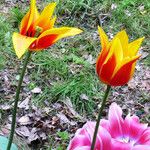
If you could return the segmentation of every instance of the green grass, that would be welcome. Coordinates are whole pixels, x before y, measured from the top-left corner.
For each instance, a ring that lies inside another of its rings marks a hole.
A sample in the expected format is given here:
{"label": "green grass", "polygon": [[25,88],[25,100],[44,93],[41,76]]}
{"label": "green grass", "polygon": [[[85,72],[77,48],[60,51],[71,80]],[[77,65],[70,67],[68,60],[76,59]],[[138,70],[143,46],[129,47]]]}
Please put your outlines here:
{"label": "green grass", "polygon": [[[84,57],[86,55],[91,55],[95,60],[100,50],[99,37],[98,39],[97,28],[98,24],[101,24],[106,31],[114,34],[122,29],[126,29],[131,39],[134,39],[142,36],[146,37],[144,44],[148,51],[150,44],[150,18],[149,20],[150,12],[150,4],[149,0],[132,0],[134,1],[126,0],[122,1],[116,0],[107,0],[103,1],[93,0],[79,0],[75,1],[71,0],[65,1],[57,0],[58,6],[57,4],[56,13],[58,18],[56,26],[78,26],[84,30],[83,34],[76,36],[73,38],[68,38],[59,42],[52,47],[45,51],[37,53],[32,56],[32,62],[29,64],[33,66],[33,69],[28,71],[32,80],[28,87],[30,90],[38,85],[42,90],[42,94],[37,95],[33,95],[33,102],[41,106],[45,100],[49,100],[49,102],[53,102],[61,99],[62,100],[68,97],[71,99],[76,109],[81,112],[91,112],[95,106],[95,97],[100,99],[102,94],[100,90],[102,85],[99,82],[97,77],[95,73],[95,65],[90,64]],[[0,67],[1,68],[10,63],[9,59],[14,61],[13,67],[15,66],[16,60],[13,60],[16,58],[13,51],[11,40],[11,36],[12,32],[18,30],[19,23],[24,14],[25,10],[21,6],[17,7],[11,9],[11,11],[6,18],[3,14],[0,17],[0,46],[1,50]],[[42,9],[51,0],[46,0],[40,5],[40,9]],[[81,94],[84,94],[88,96],[88,100],[81,100]],[[117,5],[117,9],[112,10],[111,5],[115,3]],[[150,64],[149,57],[147,57],[145,61],[146,66]],[[140,6],[144,6],[144,10],[140,10]],[[103,14],[106,14],[106,18],[103,18]],[[75,73],[71,73],[73,69]],[[99,17],[101,17],[102,21]]]}

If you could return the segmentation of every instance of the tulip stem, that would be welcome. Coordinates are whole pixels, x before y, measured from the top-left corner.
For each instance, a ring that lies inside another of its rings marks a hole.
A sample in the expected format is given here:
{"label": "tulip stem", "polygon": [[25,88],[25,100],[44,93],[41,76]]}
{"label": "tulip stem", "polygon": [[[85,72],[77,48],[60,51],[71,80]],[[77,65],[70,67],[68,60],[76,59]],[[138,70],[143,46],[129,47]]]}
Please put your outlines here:
{"label": "tulip stem", "polygon": [[22,72],[21,72],[18,84],[16,91],[16,95],[15,98],[13,111],[12,115],[12,119],[11,128],[9,140],[7,147],[7,150],[10,150],[11,148],[12,143],[14,135],[15,129],[16,119],[17,109],[19,98],[20,93],[21,89],[21,87],[25,73],[27,66],[28,63],[31,55],[31,51],[28,51],[26,57],[26,58],[23,65]]}
{"label": "tulip stem", "polygon": [[91,147],[91,150],[94,150],[96,139],[99,126],[100,120],[101,119],[103,110],[105,106],[106,101],[108,97],[111,87],[110,85],[107,85],[107,90],[106,88],[105,94],[103,98],[102,104],[100,108],[97,120],[94,133],[93,139]]}

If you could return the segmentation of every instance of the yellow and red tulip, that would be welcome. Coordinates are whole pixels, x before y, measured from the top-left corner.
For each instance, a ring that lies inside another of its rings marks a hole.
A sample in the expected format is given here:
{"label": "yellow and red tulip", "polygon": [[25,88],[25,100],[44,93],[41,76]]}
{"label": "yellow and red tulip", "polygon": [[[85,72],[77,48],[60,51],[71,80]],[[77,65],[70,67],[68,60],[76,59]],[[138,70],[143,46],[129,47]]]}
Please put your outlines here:
{"label": "yellow and red tulip", "polygon": [[129,42],[128,36],[125,30],[119,32],[110,42],[107,36],[101,27],[98,27],[102,49],[97,60],[96,66],[96,70],[100,80],[106,84],[113,86],[121,86],[127,83],[132,77],[134,73],[135,68],[135,64],[141,55],[137,54],[141,44],[144,38],[140,38],[130,43]]}
{"label": "yellow and red tulip", "polygon": [[19,57],[17,58],[21,58],[28,48],[31,51],[38,51],[46,48],[50,46],[56,42],[60,39],[65,37],[72,36],[78,34],[82,32],[83,31],[77,28],[67,27],[54,28],[54,24],[56,19],[56,15],[55,17],[52,17],[56,4],[55,2],[48,4],[40,14],[39,13],[36,7],[36,0],[31,0],[30,5],[30,9],[27,13],[23,18],[20,25],[20,32],[18,33],[14,33],[13,36],[13,43],[16,54]]}

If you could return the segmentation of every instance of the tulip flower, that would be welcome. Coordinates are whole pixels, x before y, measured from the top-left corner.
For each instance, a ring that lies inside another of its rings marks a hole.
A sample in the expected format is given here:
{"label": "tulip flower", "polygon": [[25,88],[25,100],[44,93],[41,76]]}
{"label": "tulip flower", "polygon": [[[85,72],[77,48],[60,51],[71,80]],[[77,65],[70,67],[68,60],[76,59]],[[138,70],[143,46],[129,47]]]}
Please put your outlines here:
{"label": "tulip flower", "polygon": [[21,58],[28,48],[30,52],[31,51],[37,51],[42,50],[52,45],[58,41],[58,40],[66,37],[71,36],[78,34],[82,32],[82,30],[76,28],[66,27],[55,28],[54,25],[56,19],[56,15],[55,17],[52,17],[56,4],[55,2],[51,3],[45,7],[43,11],[42,11],[40,15],[36,7],[36,0],[31,0],[30,10],[27,13],[23,18],[20,25],[20,32],[18,33],[14,33],[13,36],[13,43],[16,54],[19,57],[17,58]]}
{"label": "tulip flower", "polygon": [[43,11],[42,11],[40,15],[36,7],[36,0],[31,0],[30,3],[30,9],[27,13],[23,18],[20,25],[20,32],[18,33],[15,32],[12,37],[14,47],[16,54],[20,59],[28,49],[28,51],[23,66],[16,91],[15,101],[14,102],[14,106],[12,114],[12,118],[11,129],[7,147],[7,150],[10,150],[11,148],[15,130],[16,119],[17,107],[18,104],[21,87],[25,73],[32,51],[39,51],[44,49],[47,48],[52,45],[60,39],[78,34],[82,32],[82,30],[76,28],[66,27],[54,28],[54,24],[57,16],[53,17],[52,17],[54,10],[56,6],[56,3],[51,3],[45,7]]}
{"label": "tulip flower", "polygon": [[146,124],[140,123],[139,119],[136,115],[130,116],[130,114],[128,114],[125,118],[125,120],[122,116],[122,111],[120,107],[115,103],[112,103],[109,109],[108,120],[102,119],[100,123],[100,126],[104,128],[108,131],[111,136],[112,146],[111,150],[150,150],[150,127],[148,127],[148,124]]}
{"label": "tulip flower", "polygon": [[100,38],[102,50],[97,60],[96,66],[96,70],[99,77],[101,81],[108,85],[113,86],[121,86],[127,83],[132,77],[134,73],[135,68],[135,64],[141,55],[137,54],[141,44],[144,38],[140,38],[130,43],[129,42],[128,36],[125,30],[124,30],[120,32],[110,41],[105,33],[102,28],[98,27]]}
{"label": "tulip flower", "polygon": [[[149,150],[150,148],[150,126],[149,128],[147,124],[141,124],[138,117],[134,115],[134,116],[127,115],[124,120],[122,116],[122,111],[120,107],[115,103],[111,104],[111,105],[109,109],[108,120],[102,119],[101,120],[97,136],[94,150]],[[88,122],[80,129],[78,129],[74,137],[70,142],[67,150],[90,150],[91,146],[91,143],[94,131],[95,126],[96,122]]]}
{"label": "tulip flower", "polygon": [[[78,129],[75,135],[75,137],[71,140],[67,150],[90,150],[92,141],[93,133],[94,135],[95,122],[89,122],[91,121],[87,122],[81,129]],[[95,146],[95,150],[110,150],[111,146],[111,137],[108,132],[108,131],[103,128],[104,127],[99,127],[99,129],[97,137]]]}

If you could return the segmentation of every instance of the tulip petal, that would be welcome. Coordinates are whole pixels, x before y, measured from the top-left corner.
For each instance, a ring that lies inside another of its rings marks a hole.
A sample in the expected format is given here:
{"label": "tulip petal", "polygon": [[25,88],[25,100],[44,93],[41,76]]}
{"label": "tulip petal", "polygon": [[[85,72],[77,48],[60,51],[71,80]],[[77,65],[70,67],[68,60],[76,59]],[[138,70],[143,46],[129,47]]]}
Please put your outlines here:
{"label": "tulip petal", "polygon": [[107,63],[107,62],[110,58],[113,54],[114,55],[116,60],[116,63],[119,64],[120,64],[121,60],[122,62],[123,56],[123,52],[121,42],[119,38],[115,38],[112,42],[112,44],[110,48],[110,50],[104,62],[104,64]]}
{"label": "tulip petal", "polygon": [[99,34],[102,47],[103,52],[104,51],[103,53],[105,53],[106,50],[107,52],[107,47],[109,43],[109,40],[107,36],[102,28],[98,26],[98,30]]}
{"label": "tulip petal", "polygon": [[51,18],[54,12],[56,5],[56,4],[57,3],[53,2],[49,4],[44,8],[44,9],[41,14],[39,18],[39,21],[43,21],[41,20],[46,21],[47,19],[51,19]]}
{"label": "tulip petal", "polygon": [[78,147],[86,146],[90,146],[90,144],[91,144],[89,140],[86,136],[82,135],[79,135],[75,136],[70,142],[70,146],[69,144],[68,150],[73,150]]}
{"label": "tulip petal", "polygon": [[121,65],[116,69],[118,70],[115,70],[115,74],[113,76],[111,80],[111,83],[109,83],[113,86],[120,86],[126,84],[131,78],[134,71],[135,62],[139,59],[140,55],[139,55],[137,56],[136,56],[130,59],[129,58],[125,59],[124,60]]}
{"label": "tulip petal", "polygon": [[19,58],[23,57],[22,56],[29,47],[33,41],[34,42],[36,39],[37,38],[33,38],[21,35],[22,34],[14,33],[12,37],[14,47],[16,54],[18,57]]}
{"label": "tulip petal", "polygon": [[124,57],[126,54],[126,52],[128,49],[127,45],[128,47],[128,36],[125,30],[123,30],[118,33],[117,34],[114,38],[115,40],[115,38],[119,38],[119,39],[121,43],[122,48],[124,53]]}
{"label": "tulip petal", "polygon": [[147,128],[141,136],[137,143],[141,144],[150,145],[150,127],[148,128]]}
{"label": "tulip petal", "polygon": [[147,124],[142,124],[139,122],[139,118],[136,116],[132,116],[131,118],[129,114],[125,119],[124,126],[124,135],[130,137],[132,139],[134,139],[134,141],[138,141],[143,133],[144,133],[145,129],[147,129]]}
{"label": "tulip petal", "polygon": [[102,28],[98,26],[98,30],[99,34],[102,47],[101,53],[99,54],[96,64],[96,70],[98,75],[99,75],[101,68],[102,64],[105,60],[108,53],[108,49],[110,44],[109,43],[108,37],[107,36]]}
{"label": "tulip petal", "polygon": [[[98,132],[95,144],[95,149],[99,149],[102,150],[100,149],[110,150],[111,146],[111,137],[107,130],[104,128],[100,126],[99,127]],[[87,131],[89,133],[91,140],[91,144],[92,142],[93,136],[96,123],[97,122],[87,122],[84,126],[84,127]]]}
{"label": "tulip petal", "polygon": [[100,68],[99,73],[98,76],[99,76],[101,81],[107,84],[111,83],[110,82],[110,80],[114,71],[114,67],[115,68],[117,64],[116,63],[116,59],[114,55],[112,55],[107,62],[108,63],[103,64],[101,67],[101,69],[99,65],[99,69]]}
{"label": "tulip petal", "polygon": [[35,27],[34,28],[37,26],[42,27],[43,28],[43,32],[48,29],[52,27],[56,19],[56,16],[55,18],[51,20],[51,18],[53,14],[54,10],[56,6],[56,3],[54,2],[52,3],[51,3],[45,7],[38,19],[37,19],[35,23]]}
{"label": "tulip petal", "polygon": [[30,27],[35,21],[39,16],[39,14],[36,7],[36,0],[31,0],[31,2],[30,9],[27,13],[23,18],[20,25],[20,33],[23,35],[25,35],[28,30]]}
{"label": "tulip petal", "polygon": [[122,127],[124,122],[123,118],[122,117],[122,111],[120,107],[115,103],[112,103],[109,109],[108,118],[110,126],[110,133],[113,138],[119,137],[123,135]]}
{"label": "tulip petal", "polygon": [[144,36],[143,38],[140,38],[130,43],[129,42],[128,48],[128,52],[127,56],[131,56],[130,57],[137,55],[137,53],[141,45],[143,40],[144,40]]}
{"label": "tulip petal", "polygon": [[110,124],[108,120],[102,119],[101,118],[100,125],[101,126],[106,129],[106,130],[110,132]]}
{"label": "tulip petal", "polygon": [[34,50],[38,50],[46,48],[50,46],[60,39],[63,38],[70,36],[72,36],[78,34],[82,32],[82,30],[75,28],[65,27],[61,27],[63,28],[53,28],[44,32],[39,36],[37,42],[36,40],[34,44],[33,42],[33,45],[29,48],[34,51]]}
{"label": "tulip petal", "polygon": [[99,149],[102,150],[100,149],[109,150],[111,149],[111,137],[107,130],[103,128],[100,126],[99,125],[99,130],[98,134],[100,145],[99,147],[94,146],[99,150]]}

